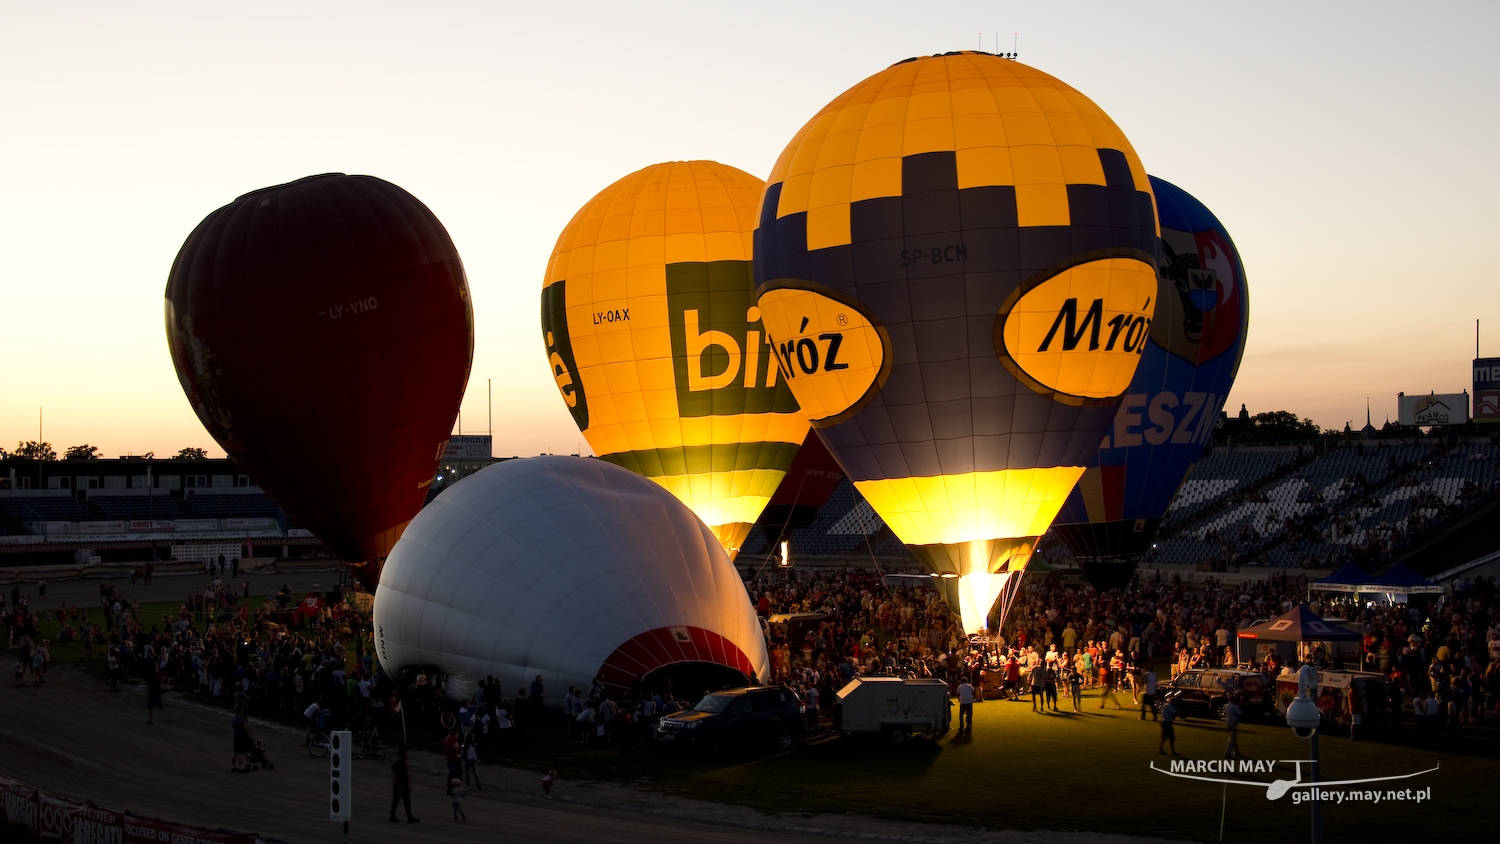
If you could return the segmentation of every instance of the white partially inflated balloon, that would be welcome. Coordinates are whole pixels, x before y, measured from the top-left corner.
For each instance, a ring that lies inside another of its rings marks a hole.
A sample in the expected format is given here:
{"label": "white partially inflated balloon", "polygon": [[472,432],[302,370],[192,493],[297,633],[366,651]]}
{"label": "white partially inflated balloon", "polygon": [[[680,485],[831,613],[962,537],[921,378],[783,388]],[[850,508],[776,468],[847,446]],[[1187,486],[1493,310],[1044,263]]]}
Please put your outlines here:
{"label": "white partially inflated balloon", "polygon": [[656,484],[620,467],[595,459],[549,456],[497,463],[463,480],[432,501],[410,524],[386,562],[374,603],[377,654],[386,671],[435,666],[449,676],[449,695],[465,696],[489,674],[507,691],[527,686],[540,673],[548,689],[547,704],[558,707],[568,684],[587,690],[596,675],[619,687],[674,663],[709,663],[763,679],[769,676],[769,660],[757,619],[739,577],[713,533],[678,499]]}

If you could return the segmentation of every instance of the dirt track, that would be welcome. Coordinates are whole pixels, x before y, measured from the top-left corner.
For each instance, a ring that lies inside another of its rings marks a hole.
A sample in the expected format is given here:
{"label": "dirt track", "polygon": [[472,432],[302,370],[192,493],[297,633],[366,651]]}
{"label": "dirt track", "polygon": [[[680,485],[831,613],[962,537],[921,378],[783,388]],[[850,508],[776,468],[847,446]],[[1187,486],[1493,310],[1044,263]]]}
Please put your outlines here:
{"label": "dirt track", "polygon": [[[155,726],[145,726],[144,694],[139,686],[111,693],[92,672],[58,666],[50,673],[48,686],[13,688],[7,675],[0,684],[0,773],[49,792],[115,810],[213,829],[223,828],[301,844],[340,841],[339,825],[326,820],[328,761],[310,757],[301,745],[301,731],[252,719],[252,733],[265,741],[277,769],[246,774],[230,773],[229,713],[167,694],[167,708],[157,713]],[[388,823],[390,772],[387,760],[358,760],[353,769],[355,799],[350,841],[432,842],[493,841],[518,834],[542,842],[682,841],[716,843],[812,842],[847,836],[874,840],[1023,844],[1122,844],[1149,840],[1096,833],[1011,832],[895,822],[850,815],[778,815],[604,783],[560,782],[553,800],[544,800],[537,774],[493,765],[480,768],[487,787],[466,797],[467,825],[454,824],[442,784],[446,766],[434,754],[412,753],[413,809],[421,824]],[[36,599],[34,586],[25,587],[34,608],[54,608],[59,601],[86,606],[97,600],[98,580],[54,583],[45,601]],[[119,584],[129,597],[147,601],[173,600],[203,582],[199,577],[159,577],[150,589]],[[289,581],[297,591],[332,581],[329,572],[247,577],[256,595]]]}
{"label": "dirt track", "polygon": [[[168,708],[158,713],[155,726],[145,726],[144,696],[135,688],[112,694],[93,675],[81,670],[58,669],[43,688],[5,686],[0,697],[0,773],[57,794],[109,808],[210,828],[225,828],[303,844],[339,841],[339,825],[326,821],[327,759],[313,759],[300,747],[301,731],[252,721],[253,732],[269,746],[276,770],[230,774],[228,714],[167,695]],[[468,825],[455,824],[441,786],[443,762],[432,754],[413,753],[414,811],[422,822],[415,825],[388,823],[389,769],[384,761],[361,760],[354,767],[355,804],[350,841],[487,841],[515,834],[546,842],[692,841],[703,842],[827,841],[830,836],[900,841],[1096,844],[1145,840],[1089,833],[1001,832],[898,823],[848,816],[780,816],[605,784],[560,782],[554,801],[543,800],[536,774],[488,765],[480,770],[490,788],[470,792],[466,805]]]}

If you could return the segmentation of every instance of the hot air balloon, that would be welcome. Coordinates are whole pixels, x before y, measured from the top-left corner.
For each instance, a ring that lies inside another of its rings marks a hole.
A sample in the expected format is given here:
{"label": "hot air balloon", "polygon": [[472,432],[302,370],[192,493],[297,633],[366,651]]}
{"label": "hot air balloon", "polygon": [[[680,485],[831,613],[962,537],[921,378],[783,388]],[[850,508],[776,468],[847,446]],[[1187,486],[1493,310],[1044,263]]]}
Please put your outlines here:
{"label": "hot air balloon", "polygon": [[598,457],[636,472],[666,487],[713,529],[732,559],[792,461],[809,427],[773,360],[757,308],[750,264],[755,212],[763,182],[741,171],[709,160],[657,164],[628,175],[599,193],[578,211],[559,237],[547,268],[541,300],[542,331],[550,367],[561,394],[580,430]]}
{"label": "hot air balloon", "polygon": [[905,60],[859,83],[824,108],[792,139],[770,174],[755,235],[755,271],[764,323],[796,399],[858,490],[904,543],[929,566],[968,631],[978,631],[1012,573],[1019,572],[1094,453],[1138,364],[1156,307],[1157,226],[1149,180],[1129,141],[1105,113],[1081,93],[1040,71],[992,54],[965,52]]}
{"label": "hot air balloon", "polygon": [[813,526],[818,513],[845,476],[835,460],[815,432],[810,430],[782,481],[765,507],[758,524],[768,544],[774,548],[795,530]]}
{"label": "hot air balloon", "polygon": [[449,435],[468,378],[473,346],[472,310],[462,262],[447,232],[429,209],[404,189],[374,177],[326,174],[252,192],[209,214],[188,237],[171,268],[165,295],[166,332],[171,359],[193,410],[221,447],[290,517],[305,526],[355,569],[362,582],[374,588],[381,563],[422,504]]}
{"label": "hot air balloon", "polygon": [[[691,692],[770,677],[769,659],[758,620],[740,579],[711,532],[674,496],[639,476],[601,461],[563,456],[544,456],[490,465],[447,491],[421,512],[392,553],[373,605],[377,652],[387,671],[435,666],[448,676],[449,697],[468,696],[486,675],[495,675],[507,689],[528,685],[539,672],[551,687],[587,687],[597,677],[616,691],[628,690],[639,679],[653,687],[665,680]],[[546,701],[561,709],[563,696],[552,693]]]}
{"label": "hot air balloon", "polygon": [[1167,181],[1150,177],[1157,203],[1162,242],[1157,315],[1133,380],[1098,451],[1053,524],[1053,529],[1077,558],[1084,575],[1099,588],[1121,587],[1128,583],[1141,554],[1147,552],[1172,499],[1208,443],[1237,372],[1247,338],[1249,306],[1244,268],[1230,236],[1215,216],[1195,198]]}

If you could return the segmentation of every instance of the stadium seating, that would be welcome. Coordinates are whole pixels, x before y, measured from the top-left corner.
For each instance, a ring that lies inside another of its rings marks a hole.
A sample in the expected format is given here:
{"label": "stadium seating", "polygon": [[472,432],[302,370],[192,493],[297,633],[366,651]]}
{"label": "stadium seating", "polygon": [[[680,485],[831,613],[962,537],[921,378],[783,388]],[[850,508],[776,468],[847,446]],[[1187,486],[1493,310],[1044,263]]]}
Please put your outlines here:
{"label": "stadium seating", "polygon": [[[1249,563],[1284,566],[1312,563],[1326,565],[1335,553],[1346,559],[1353,550],[1365,554],[1373,547],[1388,557],[1395,545],[1409,540],[1414,526],[1426,525],[1472,503],[1476,495],[1495,485],[1497,449],[1491,444],[1465,445],[1440,458],[1434,445],[1373,446],[1336,449],[1317,455],[1290,475],[1249,494],[1252,483],[1235,483],[1205,505],[1200,501],[1215,496],[1180,496],[1173,506],[1173,523],[1185,527],[1174,534],[1165,528],[1154,558],[1163,562],[1186,563],[1225,558],[1237,552]],[[1191,526],[1180,514],[1207,513]],[[1196,470],[1193,478],[1206,486]]]}
{"label": "stadium seating", "polygon": [[1294,461],[1299,453],[1295,449],[1275,450],[1235,450],[1221,449],[1200,460],[1177,494],[1167,516],[1167,524],[1182,524],[1223,501],[1234,492],[1253,486],[1279,469]]}
{"label": "stadium seating", "polygon": [[276,506],[269,497],[263,494],[196,494],[184,500],[187,518],[274,518],[276,514]]}
{"label": "stadium seating", "polygon": [[87,504],[68,498],[54,497],[37,497],[35,498],[16,498],[0,499],[0,509],[16,521],[22,523],[45,521],[79,521],[93,519]]}
{"label": "stadium seating", "polygon": [[110,520],[142,520],[146,519],[171,520],[185,517],[180,501],[165,495],[156,495],[149,498],[141,496],[92,496],[90,502],[96,506],[103,518]]}
{"label": "stadium seating", "polygon": [[1300,535],[1267,553],[1268,562],[1277,565],[1296,565],[1307,559],[1322,564],[1331,559],[1331,555],[1378,554],[1381,560],[1390,558],[1421,528],[1429,528],[1476,503],[1481,496],[1495,488],[1500,449],[1490,444],[1468,444],[1440,457],[1434,449],[1410,446],[1378,450],[1390,453],[1394,462],[1407,465],[1407,469],[1383,487],[1319,518],[1306,532],[1318,537],[1313,540]]}

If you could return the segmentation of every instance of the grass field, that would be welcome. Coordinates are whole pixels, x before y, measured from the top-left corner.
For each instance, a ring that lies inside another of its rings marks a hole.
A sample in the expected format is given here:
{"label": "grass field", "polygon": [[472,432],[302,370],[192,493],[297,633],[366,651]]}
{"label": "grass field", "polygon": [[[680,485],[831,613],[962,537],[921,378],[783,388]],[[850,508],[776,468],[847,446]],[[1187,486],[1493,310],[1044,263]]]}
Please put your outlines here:
{"label": "grass field", "polygon": [[[894,746],[873,737],[818,738],[781,755],[747,751],[713,762],[650,741],[636,744],[636,761],[620,763],[615,749],[569,744],[558,720],[528,731],[514,764],[541,770],[556,768],[568,781],[605,780],[770,811],[821,813],[849,812],[896,819],[1016,829],[1080,829],[1218,842],[1222,810],[1225,842],[1300,840],[1308,834],[1310,809],[1286,796],[1270,802],[1263,788],[1219,785],[1168,777],[1148,769],[1157,756],[1158,726],[1131,710],[1098,710],[1098,698],[1085,696],[1084,714],[1035,714],[1027,703],[992,701],[976,705],[974,733]],[[1432,802],[1324,805],[1325,841],[1404,841],[1436,834],[1443,839],[1491,840],[1493,823],[1484,810],[1500,768],[1500,734],[1488,727],[1444,736],[1438,750],[1416,747],[1410,727],[1402,737],[1352,742],[1343,736],[1322,738],[1323,780],[1404,774],[1441,765],[1441,770],[1409,781],[1369,786],[1373,788],[1431,788]],[[1254,759],[1302,759],[1309,753],[1307,743],[1293,737],[1284,725],[1250,723],[1241,728],[1241,751]],[[1188,759],[1220,759],[1226,735],[1218,722],[1194,719],[1179,723],[1177,750]],[[82,652],[77,643],[53,643],[53,660],[72,664]],[[416,748],[438,750],[438,734],[413,731],[408,740]],[[143,605],[146,619],[175,610],[175,605]],[[1270,778],[1292,776],[1292,765],[1282,764]]]}
{"label": "grass field", "polygon": [[[1151,761],[1167,761],[1157,754],[1159,726],[1128,710],[1099,710],[1097,698],[1089,696],[1083,714],[1035,714],[1027,703],[991,701],[976,706],[974,733],[893,746],[879,739],[853,736],[816,742],[783,754],[759,757],[751,752],[726,764],[696,760],[665,748],[640,745],[637,763],[620,763],[612,751],[537,741],[522,762],[549,764],[570,776],[633,781],[684,795],[778,811],[851,812],[900,819],[1022,829],[1083,829],[1218,842],[1222,809],[1225,841],[1298,840],[1309,832],[1310,807],[1293,805],[1290,795],[1269,802],[1265,789],[1239,786],[1224,786],[1169,777],[1149,770]],[[1485,733],[1445,737],[1441,752],[1389,742],[1322,738],[1324,781],[1409,773],[1441,764],[1441,771],[1387,787],[1432,787],[1432,803],[1324,806],[1325,841],[1399,841],[1441,830],[1446,837],[1486,840],[1493,822],[1474,807],[1483,805],[1500,770],[1494,757],[1496,735]],[[1241,728],[1241,751],[1255,759],[1303,759],[1309,748],[1283,725],[1249,724]],[[1223,724],[1197,719],[1179,723],[1177,750],[1188,758],[1219,759],[1226,745]],[[1264,780],[1292,776],[1293,766],[1284,764]]]}

